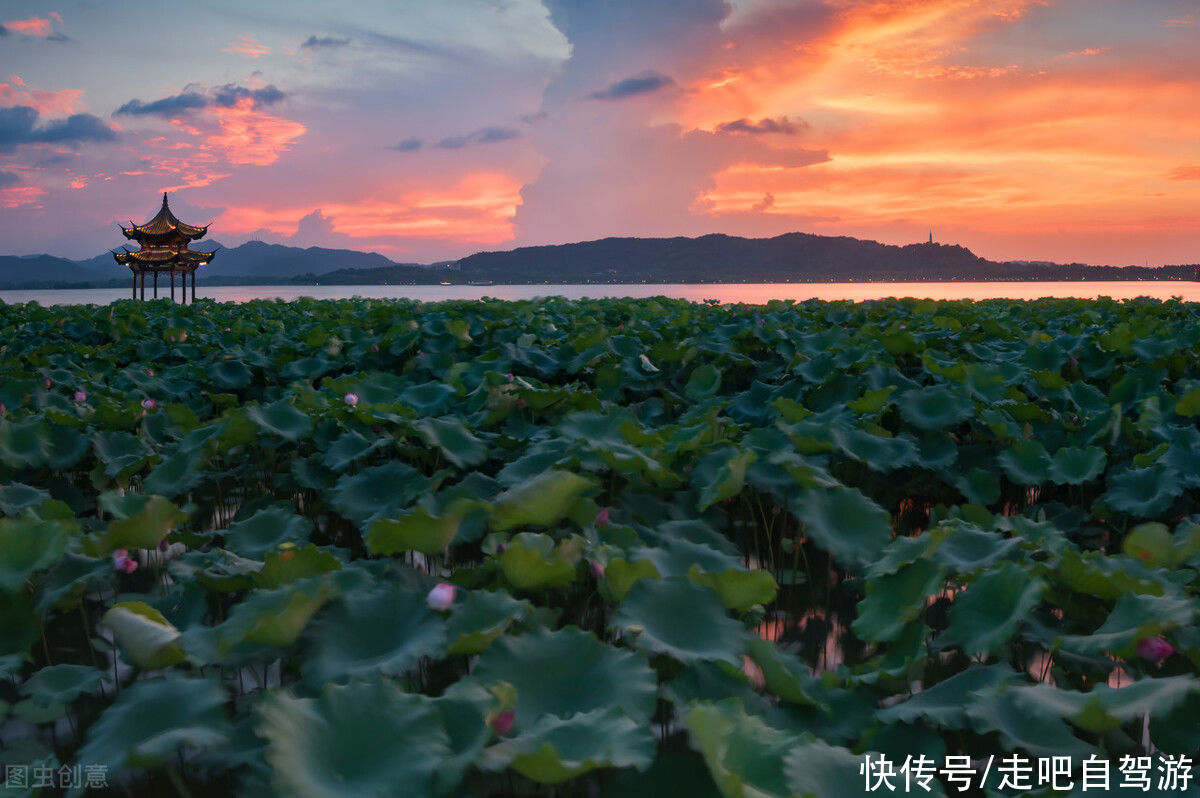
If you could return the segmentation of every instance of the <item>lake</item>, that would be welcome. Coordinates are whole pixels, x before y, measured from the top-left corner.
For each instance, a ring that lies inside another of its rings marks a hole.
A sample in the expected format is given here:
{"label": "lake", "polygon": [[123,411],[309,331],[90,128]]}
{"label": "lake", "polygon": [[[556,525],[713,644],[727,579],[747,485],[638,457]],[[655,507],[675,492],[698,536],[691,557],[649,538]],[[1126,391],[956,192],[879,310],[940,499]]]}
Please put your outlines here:
{"label": "lake", "polygon": [[[379,298],[411,298],[425,301],[490,297],[513,300],[549,296],[572,298],[668,296],[697,301],[712,299],[725,303],[763,304],[771,299],[860,301],[890,297],[908,297],[942,299],[1035,299],[1045,297],[1066,297],[1128,299],[1142,296],[1163,299],[1177,297],[1190,302],[1200,301],[1200,282],[1176,281],[1124,281],[1116,282],[925,282],[722,284],[633,284],[444,286],[440,285],[404,286],[210,286],[197,288],[197,297],[239,303],[257,299],[295,299],[301,297],[332,299],[356,297]],[[130,296],[127,289],[0,290],[0,300],[9,303],[36,302],[43,305],[104,304]]]}

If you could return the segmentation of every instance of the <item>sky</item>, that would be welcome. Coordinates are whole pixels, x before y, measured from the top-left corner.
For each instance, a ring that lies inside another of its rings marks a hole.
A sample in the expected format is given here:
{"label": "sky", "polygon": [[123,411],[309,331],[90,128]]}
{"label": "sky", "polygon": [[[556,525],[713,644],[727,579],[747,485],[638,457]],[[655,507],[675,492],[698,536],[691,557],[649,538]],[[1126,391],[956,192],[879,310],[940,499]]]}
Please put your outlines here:
{"label": "sky", "polygon": [[184,222],[212,225],[210,237],[228,247],[250,240],[378,251],[400,262],[433,262],[481,251],[618,236],[775,235],[796,231],[905,244],[933,237],[993,259],[1152,265],[1200,262],[1200,0],[374,0],[334,4],[326,0],[165,2],[161,0],[5,0],[0,6],[0,254],[46,253],[84,259],[124,243],[115,222],[143,222],[157,211],[163,190]]}

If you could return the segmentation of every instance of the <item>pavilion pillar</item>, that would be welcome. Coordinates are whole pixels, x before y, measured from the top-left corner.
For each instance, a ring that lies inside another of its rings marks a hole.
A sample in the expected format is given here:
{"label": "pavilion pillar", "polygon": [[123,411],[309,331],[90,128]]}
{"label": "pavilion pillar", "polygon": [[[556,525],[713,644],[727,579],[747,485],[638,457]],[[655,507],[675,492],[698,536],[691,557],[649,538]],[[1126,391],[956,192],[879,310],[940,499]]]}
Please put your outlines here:
{"label": "pavilion pillar", "polygon": [[131,298],[135,300],[137,299],[137,273],[131,269],[132,287],[131,286],[132,293]]}
{"label": "pavilion pillar", "polygon": [[170,291],[171,301],[175,303],[175,296],[174,273],[173,267],[170,273]]}
{"label": "pavilion pillar", "polygon": [[153,298],[156,299],[158,298],[157,290],[158,272],[156,268],[153,273]]}
{"label": "pavilion pillar", "polygon": [[145,272],[144,270],[140,272],[141,278],[141,293],[140,297],[143,302],[145,299]]}
{"label": "pavilion pillar", "polygon": [[191,299],[194,304],[196,297],[196,274],[194,268],[191,273],[192,295]]}

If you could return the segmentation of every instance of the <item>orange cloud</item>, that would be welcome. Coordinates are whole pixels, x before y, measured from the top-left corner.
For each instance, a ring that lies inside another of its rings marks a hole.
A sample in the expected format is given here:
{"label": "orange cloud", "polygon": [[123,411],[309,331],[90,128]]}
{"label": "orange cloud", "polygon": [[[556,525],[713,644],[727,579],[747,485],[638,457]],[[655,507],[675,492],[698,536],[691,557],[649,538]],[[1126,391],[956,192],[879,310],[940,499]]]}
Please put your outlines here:
{"label": "orange cloud", "polygon": [[52,36],[54,32],[51,20],[35,17],[27,19],[3,22],[4,28],[24,35],[44,38]]}
{"label": "orange cloud", "polygon": [[[323,204],[319,207],[335,233],[358,239],[432,239],[488,245],[500,244],[514,239],[513,217],[520,202],[521,181],[509,175],[489,172],[466,175],[447,188],[394,188],[358,202]],[[314,210],[310,203],[305,205],[283,205],[271,207],[228,207],[218,219],[214,227],[233,234],[245,234],[262,230],[289,236],[297,231],[297,220]]]}
{"label": "orange cloud", "polygon": [[246,97],[238,100],[232,107],[210,106],[205,113],[216,120],[219,130],[206,136],[205,145],[208,149],[219,151],[229,163],[236,165],[267,165],[275,162],[283,152],[287,152],[292,142],[306,133],[307,129],[303,124],[257,110],[252,98]]}
{"label": "orange cloud", "polygon": [[239,37],[222,48],[222,52],[226,52],[241,55],[247,58],[256,59],[270,53],[270,47],[257,41],[255,37],[247,35],[239,36]]}
{"label": "orange cloud", "polygon": [[23,106],[34,107],[41,115],[69,115],[83,108],[81,100],[84,93],[82,89],[64,89],[56,92],[40,91],[29,91],[20,89],[26,84],[15,76],[12,83],[0,83],[0,107]]}

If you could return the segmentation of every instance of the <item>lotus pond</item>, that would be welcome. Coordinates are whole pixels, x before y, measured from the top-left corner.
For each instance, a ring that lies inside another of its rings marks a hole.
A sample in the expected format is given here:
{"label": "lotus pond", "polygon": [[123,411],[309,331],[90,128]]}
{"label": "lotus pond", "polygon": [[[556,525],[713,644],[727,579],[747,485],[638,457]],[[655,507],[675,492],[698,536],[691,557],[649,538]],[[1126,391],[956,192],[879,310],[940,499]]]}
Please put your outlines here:
{"label": "lotus pond", "polygon": [[0,305],[0,765],[102,767],[111,794],[362,796],[529,795],[847,795],[862,790],[862,756],[996,759],[1011,754],[1107,759],[1200,749],[1200,639],[1196,570],[1200,565],[1200,309],[1180,301],[776,302],[758,307],[659,299],[438,302],[371,300],[73,306]]}

